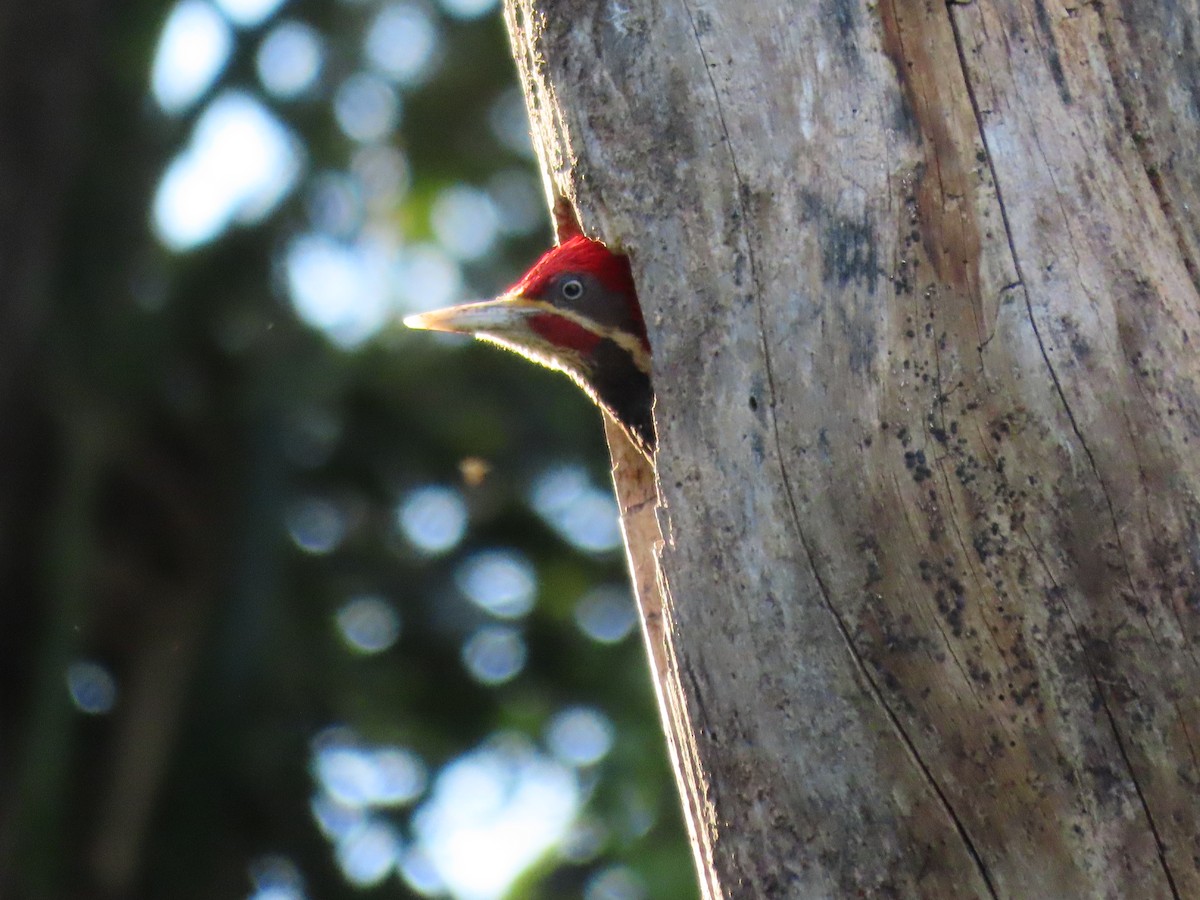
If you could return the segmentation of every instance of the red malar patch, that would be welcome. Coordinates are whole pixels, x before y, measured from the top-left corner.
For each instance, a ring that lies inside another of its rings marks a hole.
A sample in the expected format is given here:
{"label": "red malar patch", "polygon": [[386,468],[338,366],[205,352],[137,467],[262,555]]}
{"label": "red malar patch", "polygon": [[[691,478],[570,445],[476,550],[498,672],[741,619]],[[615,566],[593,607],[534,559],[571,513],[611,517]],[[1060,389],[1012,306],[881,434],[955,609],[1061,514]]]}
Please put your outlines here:
{"label": "red malar patch", "polygon": [[590,355],[601,339],[599,335],[569,319],[550,313],[542,313],[529,318],[529,325],[532,330],[556,346],[575,351],[585,356]]}

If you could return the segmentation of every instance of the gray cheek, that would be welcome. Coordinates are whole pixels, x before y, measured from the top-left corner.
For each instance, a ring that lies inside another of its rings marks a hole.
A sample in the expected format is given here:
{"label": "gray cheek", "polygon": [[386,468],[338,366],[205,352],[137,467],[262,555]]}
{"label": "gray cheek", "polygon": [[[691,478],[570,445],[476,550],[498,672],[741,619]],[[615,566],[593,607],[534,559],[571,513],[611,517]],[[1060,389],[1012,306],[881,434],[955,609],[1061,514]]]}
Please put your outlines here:
{"label": "gray cheek", "polygon": [[[602,283],[590,276],[584,275],[566,275],[559,281],[555,282],[547,293],[547,299],[553,306],[584,316],[602,326],[612,328],[628,329],[633,325],[627,308],[623,299],[605,288]],[[583,297],[573,301],[563,297],[562,284],[572,277],[577,278],[584,286]]]}
{"label": "gray cheek", "polygon": [[575,309],[603,326],[625,328],[630,326],[628,312],[622,298],[615,296],[596,281],[588,284],[583,298],[576,304]]}

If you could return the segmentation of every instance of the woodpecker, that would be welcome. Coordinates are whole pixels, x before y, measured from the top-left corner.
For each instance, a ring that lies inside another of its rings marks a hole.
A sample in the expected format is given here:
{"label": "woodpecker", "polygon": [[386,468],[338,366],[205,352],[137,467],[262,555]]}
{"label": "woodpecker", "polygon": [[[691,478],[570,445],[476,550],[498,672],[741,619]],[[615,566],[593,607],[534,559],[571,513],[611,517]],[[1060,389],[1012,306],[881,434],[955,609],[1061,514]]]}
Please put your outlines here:
{"label": "woodpecker", "polygon": [[627,257],[584,235],[576,227],[565,227],[559,218],[561,243],[541,256],[516,284],[495,299],[465,304],[405,318],[404,323],[412,328],[468,334],[514,351],[539,364],[564,372],[621,427],[641,453],[652,461],[656,438],[652,415],[651,350]]}

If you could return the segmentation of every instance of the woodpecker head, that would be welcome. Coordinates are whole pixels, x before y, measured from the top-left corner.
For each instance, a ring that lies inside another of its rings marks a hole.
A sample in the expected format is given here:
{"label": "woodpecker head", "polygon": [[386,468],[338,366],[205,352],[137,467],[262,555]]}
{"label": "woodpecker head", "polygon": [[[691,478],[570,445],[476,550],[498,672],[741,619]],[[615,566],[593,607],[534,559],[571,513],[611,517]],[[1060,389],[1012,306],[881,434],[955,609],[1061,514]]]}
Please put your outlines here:
{"label": "woodpecker head", "polygon": [[652,416],[653,395],[650,383],[650,348],[627,257],[612,253],[605,245],[578,234],[544,254],[516,284],[496,299],[458,306],[405,318],[408,327],[469,334],[515,351],[540,364],[565,372],[613,417],[646,456],[651,457],[656,442]]}

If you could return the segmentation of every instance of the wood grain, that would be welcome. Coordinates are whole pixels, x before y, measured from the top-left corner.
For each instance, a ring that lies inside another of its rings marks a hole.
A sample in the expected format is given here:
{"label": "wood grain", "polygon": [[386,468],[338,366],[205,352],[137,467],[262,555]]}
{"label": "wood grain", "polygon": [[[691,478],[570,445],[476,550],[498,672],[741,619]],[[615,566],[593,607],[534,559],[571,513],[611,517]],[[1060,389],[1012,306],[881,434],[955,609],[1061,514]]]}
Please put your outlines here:
{"label": "wood grain", "polygon": [[[508,0],[507,14],[545,172],[576,198],[587,229],[630,250],[655,355],[659,535],[625,526],[638,585],[661,584],[667,600],[654,660],[708,897],[1200,897],[1200,699],[1196,639],[1200,626],[1200,196],[1200,89],[1196,2],[1061,5],[1045,0],[941,5],[918,0],[722,3],[700,0]],[[658,572],[644,545],[662,540]]]}

